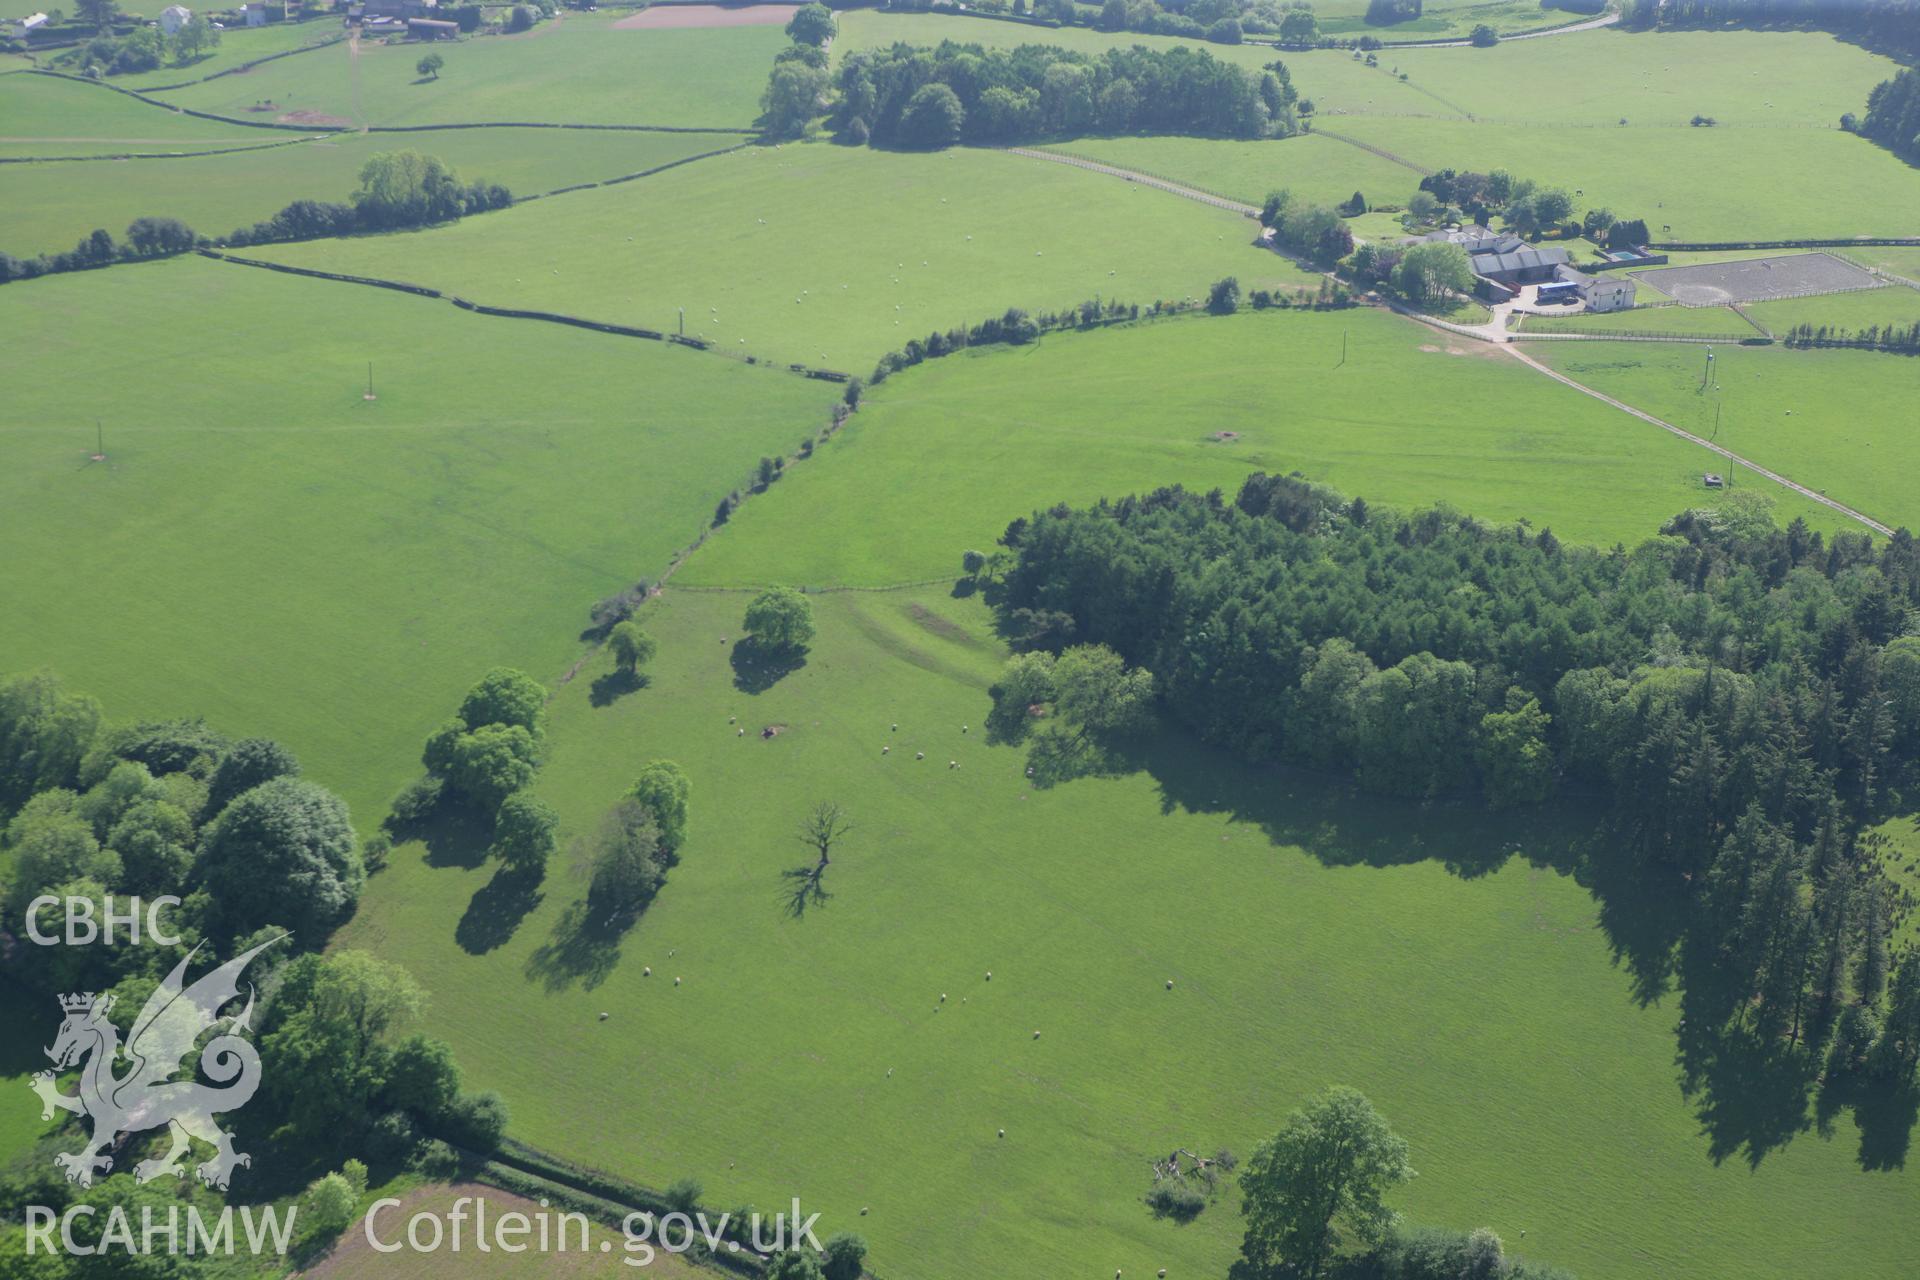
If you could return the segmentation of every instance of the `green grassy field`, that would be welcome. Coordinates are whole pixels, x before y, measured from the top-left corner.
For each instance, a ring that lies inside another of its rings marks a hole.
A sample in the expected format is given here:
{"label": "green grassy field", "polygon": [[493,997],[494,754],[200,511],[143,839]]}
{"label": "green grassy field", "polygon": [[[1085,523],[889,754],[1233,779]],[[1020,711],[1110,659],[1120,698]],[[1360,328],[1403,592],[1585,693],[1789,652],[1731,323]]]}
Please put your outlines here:
{"label": "green grassy field", "polygon": [[169,102],[221,114],[273,120],[295,112],[356,124],[407,125],[499,122],[621,124],[735,128],[752,126],[773,56],[787,42],[779,26],[673,30],[615,30],[611,14],[569,14],[523,35],[470,37],[441,50],[447,64],[437,80],[422,81],[414,68],[420,51],[406,42],[361,44],[357,60],[345,45],[270,63],[244,74],[161,94]]}
{"label": "green grassy field", "polygon": [[1752,304],[1743,307],[1759,322],[1776,333],[1783,334],[1792,327],[1801,323],[1858,331],[1874,325],[1911,325],[1920,321],[1920,291],[1902,285],[1860,291]]}
{"label": "green grassy field", "polygon": [[1567,315],[1531,314],[1521,317],[1520,331],[1538,333],[1616,331],[1640,333],[1675,333],[1703,336],[1723,336],[1734,340],[1761,336],[1760,332],[1727,307],[1687,307],[1669,305],[1665,306],[1640,306],[1626,311]]}
{"label": "green grassy field", "polygon": [[1411,81],[1479,119],[1542,126],[1587,125],[1614,128],[1623,117],[1634,126],[1686,126],[1695,114],[1713,117],[1723,126],[1815,126],[1834,129],[1842,112],[1861,112],[1870,89],[1899,70],[1897,62],[1825,33],[1736,31],[1629,32],[1605,29],[1477,49],[1448,48],[1381,50],[1381,65],[1408,73]]}
{"label": "green grassy field", "polygon": [[296,136],[200,119],[144,104],[127,96],[93,84],[50,76],[21,73],[0,75],[0,156],[49,156],[111,152],[155,152],[253,146]]}
{"label": "green grassy field", "polygon": [[[1529,518],[1564,538],[1602,543],[1648,537],[1666,517],[1704,500],[1698,478],[1710,455],[1584,397],[1575,396],[1485,344],[1461,340],[1444,351],[1442,334],[1378,311],[1188,319],[1086,335],[1050,335],[1035,349],[980,351],[929,363],[882,385],[839,437],[780,484],[781,501],[750,503],[675,579],[690,583],[896,584],[956,572],[962,550],[988,549],[1009,520],[1058,500],[1085,502],[1171,483],[1235,492],[1249,471],[1301,472],[1347,493],[1406,509],[1443,499],[1490,520]],[[1782,520],[1812,507],[1779,495]],[[1211,438],[1222,429],[1241,433],[1229,444]]]}
{"label": "green grassy field", "polygon": [[[108,83],[124,88],[146,91],[159,86],[175,85],[231,71],[249,62],[292,50],[300,50],[342,37],[346,32],[337,17],[324,17],[298,23],[274,23],[255,28],[232,26],[222,32],[219,45],[196,61],[184,65],[171,63],[149,72],[109,77]],[[160,4],[150,16],[157,17]],[[79,70],[70,65],[62,69]]]}
{"label": "green grassy field", "polygon": [[[1556,870],[1595,837],[1579,805],[1520,820],[1357,797],[1333,780],[1248,771],[1176,739],[1162,742],[1127,776],[1030,791],[1017,748],[987,745],[980,730],[1000,655],[981,604],[928,591],[817,597],[819,634],[806,665],[756,696],[736,689],[729,660],[746,594],[670,591],[645,617],[661,644],[648,689],[595,708],[585,673],[554,703],[541,791],[579,832],[624,791],[640,761],[665,755],[684,765],[695,784],[692,832],[665,892],[616,951],[581,951],[565,921],[582,885],[558,858],[535,904],[504,898],[458,849],[399,848],[342,940],[403,960],[434,992],[427,1026],[452,1043],[473,1083],[505,1092],[519,1137],[658,1185],[690,1174],[716,1203],[802,1203],[872,1241],[875,1271],[938,1280],[985,1275],[1222,1274],[1242,1229],[1231,1193],[1188,1228],[1153,1220],[1142,1204],[1149,1154],[1200,1142],[1245,1153],[1306,1096],[1337,1080],[1363,1089],[1410,1141],[1419,1179],[1392,1199],[1414,1221],[1492,1225],[1515,1248],[1609,1280],[1894,1276],[1920,1189],[1912,1174],[1861,1174],[1849,1116],[1765,1156],[1712,1163],[1700,1119],[1675,1085],[1671,1005],[1637,1006],[1586,891]],[[834,850],[829,903],[796,921],[781,915],[777,875],[803,856],[791,833],[799,814],[823,797],[846,805],[858,830]],[[764,502],[819,512],[811,494],[781,485]],[[839,538],[839,525],[814,521],[805,537]]]}
{"label": "green grassy field", "polygon": [[118,237],[133,218],[144,215],[177,216],[204,235],[217,238],[269,216],[297,198],[345,201],[359,185],[358,172],[369,157],[382,151],[417,150],[447,160],[463,180],[500,181],[521,197],[577,183],[625,175],[742,142],[744,135],[521,129],[491,129],[330,136],[285,147],[190,158],[117,162],[93,160],[13,166],[5,175],[11,198],[0,209],[0,244],[17,254],[69,248],[94,227],[106,227]]}
{"label": "green grassy field", "polygon": [[[1920,361],[1879,353],[1726,346],[1715,348],[1720,405],[1717,441],[1744,455],[1893,525],[1920,526],[1920,493],[1910,479],[1920,467],[1920,438],[1913,433],[1911,406],[1920,400]],[[1704,356],[1699,346],[1586,342],[1529,344],[1527,353],[1591,386],[1699,434],[1713,433],[1716,413],[1715,396],[1698,394]]]}
{"label": "green grassy field", "polygon": [[815,364],[865,374],[882,354],[931,331],[979,321],[1013,306],[1042,310],[1071,306],[1095,295],[1142,303],[1202,294],[1213,279],[1235,273],[1246,287],[1311,280],[1280,257],[1251,249],[1252,223],[1236,215],[1073,167],[990,151],[895,153],[818,144],[751,150],[676,169],[641,183],[571,195],[424,233],[281,246],[254,252],[277,261],[434,285],[488,303],[555,310],[623,323],[672,328],[685,307],[687,332],[765,359]]}
{"label": "green grassy field", "polygon": [[1308,134],[1280,140],[1243,141],[1174,137],[1083,138],[1059,145],[1055,149],[1196,186],[1256,205],[1272,190],[1286,187],[1300,200],[1334,204],[1347,200],[1355,190],[1400,202],[1419,176],[1401,166],[1353,146]]}
{"label": "green grassy field", "polygon": [[1849,255],[1881,270],[1913,279],[1920,278],[1920,247],[1860,246],[1849,251]]}
{"label": "green grassy field", "polygon": [[[1607,206],[1623,217],[1645,217],[1656,239],[1712,241],[1866,235],[1899,236],[1920,234],[1920,172],[1856,135],[1818,129],[1560,129],[1442,120],[1345,117],[1323,121],[1324,128],[1385,149],[1428,168],[1501,169],[1574,191],[1577,209]],[[1797,180],[1783,186],[1769,175],[1793,172]],[[1418,176],[1411,173],[1403,197],[1417,186]]]}
{"label": "green grassy field", "polygon": [[[589,604],[650,574],[705,527],[714,505],[765,452],[790,450],[824,422],[832,387],[686,350],[537,323],[476,317],[442,303],[191,258],[13,284],[0,291],[0,329],[38,376],[15,384],[0,406],[0,595],[0,672],[51,668],[120,717],[202,714],[230,734],[268,733],[293,747],[311,775],[342,792],[368,830],[414,769],[421,739],[483,670],[502,662],[555,678],[574,660]],[[108,464],[88,464],[97,418],[104,423]],[[113,615],[70,606],[79,583]],[[377,402],[362,401],[368,360],[376,361]],[[115,376],[97,376],[107,351]]]}

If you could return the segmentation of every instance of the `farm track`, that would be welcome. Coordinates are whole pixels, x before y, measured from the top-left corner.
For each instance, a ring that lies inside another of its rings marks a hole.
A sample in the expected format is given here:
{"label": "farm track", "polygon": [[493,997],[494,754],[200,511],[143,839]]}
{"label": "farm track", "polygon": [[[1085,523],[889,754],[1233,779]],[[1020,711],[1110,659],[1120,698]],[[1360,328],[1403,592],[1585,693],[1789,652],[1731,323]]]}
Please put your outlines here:
{"label": "farm track", "polygon": [[[1504,316],[1498,315],[1487,325],[1467,326],[1427,316],[1389,301],[1386,305],[1399,314],[1465,337],[1503,347],[1516,359],[1557,382],[1699,446],[1861,524],[1883,536],[1893,536],[1893,528],[1826,495],[1713,442],[1559,373],[1520,350],[1504,327]],[[1015,154],[1072,165],[1144,185],[1208,205],[1254,217],[1259,211],[1254,207],[1164,179],[1073,156],[1022,148],[1009,148]],[[1589,340],[1585,335],[1552,335],[1554,339]],[[1661,339],[1646,339],[1650,341],[1688,341]]]}
{"label": "farm track", "polygon": [[1721,456],[1729,461],[1746,468],[1804,497],[1850,518],[1884,536],[1893,536],[1893,528],[1859,511],[1698,435],[1588,386],[1537,361],[1514,344],[1503,344],[1508,352],[1528,366],[1560,383]]}

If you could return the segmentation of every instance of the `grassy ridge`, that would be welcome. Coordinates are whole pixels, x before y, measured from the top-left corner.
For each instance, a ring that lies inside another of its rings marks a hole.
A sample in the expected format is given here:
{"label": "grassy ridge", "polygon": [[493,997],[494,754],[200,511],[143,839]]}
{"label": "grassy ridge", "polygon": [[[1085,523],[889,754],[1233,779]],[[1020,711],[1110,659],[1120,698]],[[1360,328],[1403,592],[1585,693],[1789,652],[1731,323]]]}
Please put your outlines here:
{"label": "grassy ridge", "polygon": [[[1301,472],[1350,494],[1408,509],[1443,499],[1490,520],[1528,518],[1568,539],[1604,543],[1648,535],[1668,516],[1706,498],[1698,483],[1710,455],[1556,385],[1484,344],[1447,340],[1425,328],[1378,311],[1185,320],[1097,334],[1048,336],[1036,349],[983,351],[930,363],[883,385],[837,439],[767,499],[750,505],[683,570],[682,581],[732,585],[773,582],[879,585],[955,572],[964,548],[987,549],[1009,520],[1060,500],[1081,503],[1173,483],[1235,491],[1249,471]],[[1782,492],[1779,510],[1825,523]],[[1229,444],[1211,438],[1224,428],[1241,434]]]}
{"label": "grassy ridge", "polygon": [[[414,772],[420,740],[483,669],[506,662],[552,678],[573,661],[589,603],[650,573],[704,528],[714,504],[763,453],[788,450],[823,423],[831,387],[658,344],[465,314],[443,303],[193,259],[15,283],[0,291],[0,327],[38,376],[15,387],[0,407],[0,539],[10,550],[0,574],[0,671],[50,667],[122,718],[200,713],[229,733],[279,736],[371,826],[394,790]],[[104,422],[109,464],[88,464],[96,418]],[[368,360],[376,361],[377,402],[362,401]],[[71,607],[77,583],[106,610]],[[113,351],[115,377],[95,377],[103,351]]]}
{"label": "grassy ridge", "polygon": [[684,306],[687,332],[765,359],[814,364],[865,374],[882,354],[928,332],[976,322],[1014,305],[1040,310],[1071,306],[1097,294],[1141,303],[1200,294],[1217,277],[1237,273],[1245,286],[1312,281],[1295,266],[1250,247],[1252,223],[1236,215],[1076,168],[990,151],[890,153],[821,144],[754,149],[678,169],[638,183],[501,212],[429,232],[277,247],[259,252],[282,262],[435,285],[487,303],[555,310],[623,323],[673,329]]}
{"label": "grassy ridge", "polygon": [[438,156],[453,166],[463,180],[483,179],[503,183],[520,196],[633,173],[737,143],[744,135],[609,132],[531,129],[500,129],[398,134],[346,134],[258,152],[238,152],[202,157],[120,163],[93,161],[16,166],[5,174],[12,198],[0,207],[0,243],[16,254],[64,250],[96,226],[120,235],[132,217],[147,215],[177,216],[201,234],[216,238],[266,218],[295,199],[346,200],[357,187],[360,167],[377,152],[410,149]]}

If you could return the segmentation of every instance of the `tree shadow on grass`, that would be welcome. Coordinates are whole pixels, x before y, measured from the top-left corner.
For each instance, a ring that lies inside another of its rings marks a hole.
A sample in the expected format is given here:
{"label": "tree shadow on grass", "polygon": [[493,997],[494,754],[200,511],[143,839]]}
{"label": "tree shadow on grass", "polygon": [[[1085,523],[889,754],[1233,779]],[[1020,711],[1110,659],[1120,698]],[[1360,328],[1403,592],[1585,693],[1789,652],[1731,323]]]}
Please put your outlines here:
{"label": "tree shadow on grass", "polygon": [[610,705],[622,697],[646,687],[650,681],[645,675],[632,671],[615,670],[601,675],[592,682],[590,689],[590,702],[593,707],[600,708]]}
{"label": "tree shadow on grass", "polygon": [[473,869],[483,864],[487,858],[493,835],[491,820],[456,800],[449,798],[441,802],[423,819],[397,828],[394,833],[396,839],[421,841],[425,847],[425,861],[429,867]]}
{"label": "tree shadow on grass", "polygon": [[1920,1085],[1910,1082],[1898,1085],[1853,1074],[1837,1078],[1829,1077],[1819,1095],[1816,1122],[1822,1137],[1833,1137],[1835,1117],[1844,1109],[1851,1108],[1860,1137],[1856,1160],[1864,1172],[1897,1172],[1905,1168],[1913,1130],[1920,1117]]}
{"label": "tree shadow on grass", "polygon": [[773,650],[761,645],[751,636],[734,645],[730,655],[735,688],[747,694],[758,694],[766,691],[784,677],[804,667],[807,661],[807,651],[804,647],[788,650]]}
{"label": "tree shadow on grass", "polygon": [[476,892],[455,931],[455,940],[468,954],[483,955],[509,942],[522,920],[543,901],[541,871],[501,867],[487,884]]}
{"label": "tree shadow on grass", "polygon": [[640,911],[613,912],[593,907],[587,898],[572,902],[556,923],[547,941],[534,951],[525,965],[526,976],[541,983],[549,992],[561,990],[576,984],[589,991],[601,985],[618,966],[624,935],[639,918]]}

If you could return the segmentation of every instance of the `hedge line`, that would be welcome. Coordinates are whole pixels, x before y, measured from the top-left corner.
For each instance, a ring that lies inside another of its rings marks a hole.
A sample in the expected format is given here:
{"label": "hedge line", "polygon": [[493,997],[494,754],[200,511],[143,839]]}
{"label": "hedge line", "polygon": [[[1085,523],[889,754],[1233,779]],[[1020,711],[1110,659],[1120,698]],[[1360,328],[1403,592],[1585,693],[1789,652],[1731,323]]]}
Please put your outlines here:
{"label": "hedge line", "polygon": [[499,307],[475,302],[428,286],[380,278],[351,275],[245,257],[204,247],[196,251],[201,255],[226,262],[312,278],[369,286],[445,301],[473,313],[496,317],[535,320],[586,329],[611,335],[661,341],[689,347],[753,365],[780,368],[813,379],[841,383],[851,380],[848,374],[792,362],[783,366],[748,355],[738,355],[714,346],[702,339],[557,313],[528,309]]}
{"label": "hedge line", "polygon": [[329,47],[346,41],[347,36],[343,33],[298,48],[280,51],[198,78],[177,83],[145,86],[145,92],[158,92],[176,90],[231,75],[246,72],[272,61],[297,54]]}

